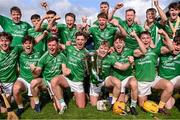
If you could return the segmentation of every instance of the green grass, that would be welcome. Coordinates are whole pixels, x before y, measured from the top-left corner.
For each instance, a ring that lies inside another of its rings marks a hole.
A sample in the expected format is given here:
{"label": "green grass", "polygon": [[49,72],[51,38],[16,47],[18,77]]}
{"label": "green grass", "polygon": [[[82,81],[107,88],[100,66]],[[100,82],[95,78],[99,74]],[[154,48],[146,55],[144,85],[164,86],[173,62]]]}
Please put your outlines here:
{"label": "green grass", "polygon": [[[68,108],[63,115],[60,115],[55,111],[51,101],[50,100],[49,96],[46,92],[42,92],[41,98],[42,106],[42,110],[40,113],[36,113],[30,106],[28,101],[27,103],[27,97],[25,94],[25,110],[23,114],[21,115],[21,119],[155,119],[152,114],[142,111],[138,106],[137,108],[139,115],[135,116],[134,115],[130,115],[122,116],[114,114],[113,113],[112,111],[105,112],[99,111],[97,111],[96,107],[92,107],[88,102],[85,109],[78,109],[75,104],[75,101],[71,99],[70,100],[68,106]],[[169,116],[167,116],[159,114],[154,114],[155,117],[159,119],[180,119],[180,94],[176,94],[178,95],[173,97],[177,98],[176,102],[176,106],[171,110],[168,111],[172,114]],[[157,91],[153,91],[153,94],[148,98],[155,101],[159,101],[160,96],[160,92]],[[0,112],[0,119],[5,119],[7,118],[7,114],[6,113],[2,114]],[[14,104],[13,102],[12,107],[14,110],[15,111],[17,107],[15,103]],[[67,92],[68,94],[68,89]]]}
{"label": "green grass", "polygon": [[[63,115],[59,115],[54,109],[52,103],[46,98],[48,97],[45,97],[41,99],[43,100],[42,104],[42,110],[40,113],[36,113],[35,111],[30,108],[29,103],[26,102],[25,108],[25,112],[22,114],[21,119],[153,119],[153,118],[152,114],[144,112],[139,109],[139,106],[138,109],[139,115],[135,116],[131,115],[121,116],[113,114],[112,111],[105,112],[99,111],[96,110],[96,107],[93,107],[88,103],[85,109],[78,109],[75,104],[75,101],[71,99],[68,105],[68,108]],[[173,108],[173,109],[169,111],[171,114],[171,116],[165,116],[160,114],[156,114],[155,116],[160,119],[179,119],[180,117],[180,113],[176,107]],[[0,119],[6,119],[6,114],[1,114],[0,117]],[[13,105],[13,108],[15,108],[15,105]]]}

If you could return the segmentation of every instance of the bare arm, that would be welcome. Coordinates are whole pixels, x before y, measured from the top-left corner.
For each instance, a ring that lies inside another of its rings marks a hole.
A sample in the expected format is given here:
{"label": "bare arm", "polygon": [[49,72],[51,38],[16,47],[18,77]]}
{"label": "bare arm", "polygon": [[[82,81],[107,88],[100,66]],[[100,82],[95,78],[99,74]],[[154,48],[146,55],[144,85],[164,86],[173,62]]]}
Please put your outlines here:
{"label": "bare arm", "polygon": [[40,31],[41,30],[41,26],[43,22],[47,17],[47,15],[45,15],[38,23],[35,27],[35,31]]}
{"label": "bare arm", "polygon": [[35,42],[36,44],[40,42],[48,33],[49,32],[45,30],[42,34],[35,38]]}
{"label": "bare arm", "polygon": [[59,49],[64,50],[65,50],[66,46],[63,44],[59,43]]}
{"label": "bare arm", "polygon": [[161,48],[161,54],[166,54],[171,52],[167,47],[163,46]]}
{"label": "bare arm", "polygon": [[71,72],[72,71],[68,68],[67,68],[66,64],[62,64],[62,72],[64,76],[68,76]]}
{"label": "bare arm", "polygon": [[55,21],[60,19],[60,17],[56,15],[48,24],[48,28],[46,29],[51,29],[54,25]]}
{"label": "bare arm", "polygon": [[117,10],[123,7],[123,3],[117,3],[115,7],[113,9],[108,15],[108,19],[110,22],[113,18],[113,16]]}
{"label": "bare arm", "polygon": [[32,65],[31,63],[30,68],[32,72],[34,77],[36,77],[40,76],[42,69],[40,67],[36,67],[33,63]]}
{"label": "bare arm", "polygon": [[[168,35],[164,30],[160,29],[159,31],[158,29],[158,33],[163,36],[164,36],[164,41],[163,41],[166,46],[169,50],[171,53],[174,49],[173,44],[171,40]],[[161,52],[163,52],[162,50]],[[163,49],[164,49],[164,48],[163,47]]]}
{"label": "bare arm", "polygon": [[134,57],[140,57],[144,55],[141,51],[142,50],[136,49],[135,49],[133,53]]}
{"label": "bare arm", "polygon": [[125,29],[121,26],[117,20],[114,19],[110,21],[110,23],[118,27],[119,30],[123,36],[127,36],[127,33]]}
{"label": "bare arm", "polygon": [[159,5],[159,1],[158,0],[154,0],[154,4],[158,12],[160,17],[161,17],[161,24],[164,24],[167,20],[166,14],[165,14]]}
{"label": "bare arm", "polygon": [[130,67],[130,63],[122,63],[116,62],[114,66],[114,68],[124,71],[128,69]]}
{"label": "bare arm", "polygon": [[130,34],[131,36],[135,38],[139,46],[142,53],[145,54],[147,52],[147,48],[146,50],[145,46],[137,35],[135,31],[132,31]]}
{"label": "bare arm", "polygon": [[128,69],[132,64],[133,66],[134,61],[134,57],[132,56],[128,56],[128,58],[129,62],[127,63],[122,63],[116,62],[114,66],[114,68],[124,71]]}

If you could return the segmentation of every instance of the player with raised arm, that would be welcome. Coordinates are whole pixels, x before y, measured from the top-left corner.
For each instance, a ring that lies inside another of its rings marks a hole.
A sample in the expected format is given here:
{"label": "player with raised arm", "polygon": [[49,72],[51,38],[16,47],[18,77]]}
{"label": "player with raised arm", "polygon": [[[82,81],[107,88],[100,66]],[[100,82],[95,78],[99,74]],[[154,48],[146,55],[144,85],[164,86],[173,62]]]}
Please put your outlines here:
{"label": "player with raised arm", "polygon": [[[159,111],[157,112],[164,114],[168,114],[166,110],[164,108],[165,104],[171,96],[173,91],[173,87],[172,83],[167,80],[164,79],[157,76],[156,75],[156,67],[158,55],[163,51],[161,51],[161,47],[157,47],[153,48],[153,46],[151,46],[152,39],[150,33],[147,31],[145,31],[140,34],[140,39],[137,35],[134,31],[130,33],[137,41],[137,42],[139,45],[139,49],[135,49],[134,51],[135,61],[135,76],[138,81],[138,98],[140,107],[143,107],[144,102],[147,100],[147,96],[151,94],[151,88],[164,90],[162,92],[159,104]],[[171,40],[169,38],[167,34],[163,30],[159,30],[159,35],[160,33],[163,37],[164,35],[164,41],[168,44],[166,44],[168,48],[172,50],[173,49]]]}
{"label": "player with raised arm", "polygon": [[98,26],[90,27],[89,30],[89,34],[92,35],[93,41],[94,39],[94,44],[95,44],[94,46],[95,50],[99,48],[100,44],[105,40],[109,42],[110,46],[112,46],[113,45],[114,37],[117,31],[119,30],[123,36],[126,36],[127,34],[125,30],[123,28],[118,22],[119,21],[113,21],[112,24],[113,24],[117,27],[111,27],[107,25],[108,21],[108,17],[107,14],[103,13],[99,13],[97,17],[98,17],[99,24]]}
{"label": "player with raised arm", "polygon": [[180,19],[179,15],[180,11],[179,4],[178,2],[174,2],[172,3],[167,7],[169,8],[168,12],[170,16],[168,18],[164,25],[165,25],[164,28],[167,33],[172,40],[175,36],[177,30],[180,29]]}
{"label": "player with raised arm", "polygon": [[[179,63],[180,59],[180,35],[178,35],[174,37],[173,43],[174,49],[173,51],[168,49],[167,47],[163,46],[163,52],[160,56],[160,60],[159,64],[158,73],[159,76],[168,80],[171,81],[174,86],[174,89],[179,89],[180,87],[180,61]],[[165,106],[167,109],[171,109],[174,105],[175,104],[175,100],[172,96],[168,101]]]}
{"label": "player with raised arm", "polygon": [[33,27],[29,29],[28,30],[28,35],[29,35],[35,38],[35,43],[34,48],[35,50],[40,52],[43,53],[47,50],[47,41],[48,37],[47,34],[48,36],[48,31],[46,30],[43,31],[43,29],[41,29],[38,31],[35,30],[39,23],[40,20],[41,22],[41,18],[40,15],[36,14],[33,14],[31,17],[31,21],[33,25]]}
{"label": "player with raised arm", "polygon": [[[158,0],[154,0],[154,4],[156,8],[156,9],[154,8],[150,8],[146,10],[146,20],[144,24],[144,29],[150,32],[154,45],[157,46],[158,42],[159,44],[160,39],[160,35],[158,34],[158,30],[162,28],[162,26],[167,19],[166,15],[165,14],[162,9],[161,9],[159,5],[159,1]],[[158,21],[156,19],[156,14],[158,12],[159,15],[161,19],[162,20]],[[157,9],[157,11],[155,10]]]}

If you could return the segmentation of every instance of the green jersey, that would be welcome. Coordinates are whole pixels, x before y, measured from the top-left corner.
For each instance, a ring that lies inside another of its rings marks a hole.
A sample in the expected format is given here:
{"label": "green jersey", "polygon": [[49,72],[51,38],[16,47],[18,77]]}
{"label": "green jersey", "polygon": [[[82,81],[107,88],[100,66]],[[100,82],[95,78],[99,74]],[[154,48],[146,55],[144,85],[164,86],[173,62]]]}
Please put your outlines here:
{"label": "green jersey", "polygon": [[31,27],[28,23],[21,21],[19,21],[21,22],[17,24],[15,23],[10,19],[6,17],[0,15],[0,24],[4,31],[9,33],[13,36],[13,40],[12,41],[11,46],[17,46],[17,45],[21,46],[23,37],[26,35],[27,35],[29,27],[30,29]]}
{"label": "green jersey", "polygon": [[95,50],[98,49],[102,42],[106,40],[107,41],[109,42],[110,46],[112,46],[114,41],[115,33],[116,35],[117,28],[113,27],[105,26],[107,27],[102,30],[97,26],[93,26],[95,27],[90,27],[89,32],[91,34],[94,41],[95,46]]}
{"label": "green jersey", "polygon": [[85,72],[85,57],[87,53],[87,50],[85,49],[79,50],[73,46],[66,46],[65,52],[67,57],[67,66],[70,70],[71,68],[71,74],[67,77],[71,80],[75,82],[83,81],[84,80]]}
{"label": "green jersey", "polygon": [[90,79],[93,84],[97,84],[104,81],[106,78],[107,77],[111,75],[111,70],[113,69],[111,69],[114,65],[116,61],[115,60],[112,56],[108,55],[107,56],[103,58],[99,58],[95,61],[98,62],[99,75],[98,73],[94,73],[91,71],[92,73],[90,75]]}
{"label": "green jersey", "polygon": [[[36,44],[35,43],[34,50],[36,51],[40,51],[38,52],[44,53],[47,49],[47,37],[44,38]],[[28,34],[33,37],[36,38],[44,33],[42,32],[37,32],[36,33],[35,28],[31,28],[29,29],[28,30]]]}
{"label": "green jersey", "polygon": [[158,35],[158,30],[163,27],[160,25],[161,24],[156,21],[150,28],[149,31],[151,35],[153,42],[155,45],[156,47],[161,38],[159,34]]}
{"label": "green jersey", "polygon": [[132,49],[133,50],[137,48],[138,46],[138,44],[135,38],[134,38],[129,34],[133,31],[135,31],[138,36],[143,30],[143,28],[139,25],[135,23],[131,24],[133,25],[128,26],[127,21],[124,21],[120,20],[119,23],[126,31],[128,35],[127,35],[125,40],[126,44],[126,47]]}
{"label": "green jersey", "polygon": [[174,57],[175,61],[175,66],[177,76],[178,75],[180,75],[180,52],[178,55]]}
{"label": "green jersey", "polygon": [[100,70],[99,77],[100,79],[105,80],[105,78],[111,75],[111,71],[110,73],[112,67],[114,66],[116,61],[115,62],[115,58],[114,60],[113,57],[109,55],[107,56],[106,57],[102,59],[101,63],[102,65],[101,64],[102,68]]}
{"label": "green jersey", "polygon": [[[98,20],[97,20],[93,22],[93,25],[99,26],[99,24]],[[119,21],[122,19],[116,16],[113,16],[113,19],[115,19]],[[106,24],[111,27],[114,27],[114,25],[110,23]]]}
{"label": "green jersey", "polygon": [[[59,40],[60,36],[59,31],[58,29],[57,31],[52,29],[48,29],[48,24],[46,23],[45,22],[42,26],[41,30],[43,31],[46,30],[49,32],[48,35],[49,36],[45,39],[48,39],[52,37],[57,37]],[[56,28],[59,29],[57,27],[58,25],[59,24],[55,23]]]}
{"label": "green jersey", "polygon": [[51,81],[53,77],[54,78],[56,76],[60,75],[62,70],[62,64],[66,64],[66,58],[64,54],[62,53],[61,52],[54,56],[52,55],[47,51],[47,53],[46,51],[40,59],[37,66],[41,68],[42,68],[42,72],[43,78],[45,81]]}
{"label": "green jersey", "polygon": [[13,48],[13,46],[9,52],[5,52],[2,50],[0,50],[0,74],[1,72],[0,77],[0,82],[5,83],[14,83],[16,81],[18,73],[17,68],[17,61],[19,52],[19,48],[17,47]]}
{"label": "green jersey", "polygon": [[158,47],[153,49],[151,48],[149,48],[147,52],[144,56],[137,58],[135,58],[135,76],[138,81],[143,82],[149,82],[154,81],[156,74],[156,67],[158,55],[160,54],[160,48]]}
{"label": "green jersey", "polygon": [[38,61],[41,56],[41,53],[39,52],[34,52],[34,51],[30,54],[28,54],[24,52],[21,53],[19,57],[20,74],[20,77],[24,79],[29,83],[30,83],[32,79],[34,79],[32,72],[30,68],[30,64],[34,64],[36,65]]}
{"label": "green jersey", "polygon": [[179,75],[180,75],[180,54],[179,54],[175,56],[174,56],[171,54],[165,54],[167,55],[162,55],[160,56],[160,60],[158,72],[160,77],[170,80]]}
{"label": "green jersey", "polygon": [[74,24],[74,27],[70,28],[66,27],[68,26],[64,24],[59,24],[58,27],[59,32],[60,36],[60,43],[66,44],[67,41],[72,41],[72,43],[75,43],[75,35],[78,31],[78,30]]}
{"label": "green jersey", "polygon": [[[171,28],[169,22],[169,18],[164,27],[164,28],[167,33],[172,40],[173,38],[173,32]],[[173,27],[175,28],[176,24],[176,21],[172,22],[171,22]],[[177,27],[177,29],[180,29],[180,23]]]}
{"label": "green jersey", "polygon": [[[114,52],[110,55],[113,56],[116,61],[116,62],[123,63],[128,63],[129,61],[128,60],[128,56],[132,56],[133,55],[132,51],[127,48],[123,48],[125,49],[121,52],[123,53],[118,54],[120,53]],[[123,71],[115,68],[113,68],[113,73],[112,71],[113,74],[112,75],[122,81],[123,80],[132,75],[132,70],[131,65],[127,70]]]}

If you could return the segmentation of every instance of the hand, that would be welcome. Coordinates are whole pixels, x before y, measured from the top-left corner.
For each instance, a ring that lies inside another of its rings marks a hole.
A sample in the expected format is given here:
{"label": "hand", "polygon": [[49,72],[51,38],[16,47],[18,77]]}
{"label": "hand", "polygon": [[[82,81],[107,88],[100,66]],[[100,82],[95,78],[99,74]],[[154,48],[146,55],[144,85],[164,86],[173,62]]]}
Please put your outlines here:
{"label": "hand", "polygon": [[133,30],[130,34],[131,36],[135,38],[136,36],[137,38],[137,35],[135,31]]}
{"label": "hand", "polygon": [[119,9],[123,7],[124,6],[123,3],[117,3],[115,7],[115,9]]}
{"label": "hand", "polygon": [[61,17],[57,15],[53,18],[56,20],[62,19],[61,18]]}
{"label": "hand", "polygon": [[46,30],[44,30],[43,33],[44,36],[48,35],[49,32]]}
{"label": "hand", "polygon": [[82,19],[82,23],[87,23],[87,19],[88,20],[86,16],[83,16]]}
{"label": "hand", "polygon": [[133,53],[135,57],[139,57],[143,55],[144,54],[140,51],[142,50],[136,49],[135,49]]}
{"label": "hand", "polygon": [[153,0],[154,5],[157,6],[159,5],[159,1],[157,0]]}
{"label": "hand", "polygon": [[68,76],[71,72],[72,71],[68,68],[65,68],[63,71],[63,75],[66,76]]}
{"label": "hand", "polygon": [[44,8],[47,9],[48,7],[48,6],[47,2],[43,1],[39,4]]}
{"label": "hand", "polygon": [[72,42],[69,40],[66,42],[66,46],[70,46]]}
{"label": "hand", "polygon": [[118,20],[114,19],[113,19],[109,22],[115,26],[119,26],[119,24]]}
{"label": "hand", "polygon": [[148,31],[150,29],[148,25],[147,24],[146,22],[144,25],[144,29]]}
{"label": "hand", "polygon": [[35,70],[36,66],[33,64],[31,64],[29,65],[32,72]]}
{"label": "hand", "polygon": [[128,56],[128,60],[130,64],[133,64],[134,62],[134,57],[132,56]]}
{"label": "hand", "polygon": [[114,47],[110,47],[109,51],[107,52],[111,53],[115,51]]}
{"label": "hand", "polygon": [[165,36],[167,34],[163,29],[159,29],[158,32],[158,34]]}

